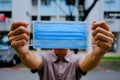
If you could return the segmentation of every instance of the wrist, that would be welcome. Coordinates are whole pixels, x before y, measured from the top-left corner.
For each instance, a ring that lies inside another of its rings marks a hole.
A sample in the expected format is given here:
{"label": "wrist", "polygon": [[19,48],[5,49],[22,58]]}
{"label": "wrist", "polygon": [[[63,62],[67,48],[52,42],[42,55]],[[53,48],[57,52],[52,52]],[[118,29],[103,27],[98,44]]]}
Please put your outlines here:
{"label": "wrist", "polygon": [[18,52],[18,56],[21,58],[25,58],[23,59],[27,58],[27,57],[30,53],[29,49],[28,51],[27,51],[24,53]]}
{"label": "wrist", "polygon": [[100,57],[100,59],[106,54],[103,52],[98,53],[92,52],[93,56],[95,56],[95,58],[99,59]]}

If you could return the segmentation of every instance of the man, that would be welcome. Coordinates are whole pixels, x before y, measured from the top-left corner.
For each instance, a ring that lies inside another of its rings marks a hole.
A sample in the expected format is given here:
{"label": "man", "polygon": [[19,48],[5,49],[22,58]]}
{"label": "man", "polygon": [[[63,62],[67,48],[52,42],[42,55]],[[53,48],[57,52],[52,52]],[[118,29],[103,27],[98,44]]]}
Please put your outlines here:
{"label": "man", "polygon": [[94,21],[92,25],[92,37],[93,35],[92,44],[93,42],[92,48],[92,52],[84,57],[80,56],[80,54],[74,55],[76,54],[71,53],[68,49],[53,49],[51,52],[47,53],[40,53],[39,55],[35,53],[30,52],[30,51],[28,48],[28,44],[29,40],[30,32],[27,28],[28,24],[23,22],[14,22],[11,27],[10,31],[8,34],[9,41],[11,42],[11,46],[15,49],[18,54],[24,65],[32,70],[32,72],[38,72],[40,80],[80,80],[81,76],[87,74],[85,73],[93,69],[97,66],[101,59],[107,51],[111,48],[113,41],[114,36],[105,22],[98,22],[98,23]]}

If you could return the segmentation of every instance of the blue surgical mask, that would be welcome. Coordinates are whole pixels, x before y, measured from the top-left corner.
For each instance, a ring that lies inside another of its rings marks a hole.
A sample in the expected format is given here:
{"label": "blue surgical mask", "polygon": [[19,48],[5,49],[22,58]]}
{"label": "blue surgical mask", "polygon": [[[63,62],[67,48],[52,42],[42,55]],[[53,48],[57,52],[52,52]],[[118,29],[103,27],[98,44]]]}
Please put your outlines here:
{"label": "blue surgical mask", "polygon": [[33,24],[33,47],[36,48],[62,48],[77,49],[75,48],[82,49],[86,49],[87,45],[86,46],[87,42],[87,27],[86,22],[84,22],[78,21],[80,22],[64,21],[65,22],[61,21],[62,22],[58,21],[60,22],[54,21],[34,21]]}

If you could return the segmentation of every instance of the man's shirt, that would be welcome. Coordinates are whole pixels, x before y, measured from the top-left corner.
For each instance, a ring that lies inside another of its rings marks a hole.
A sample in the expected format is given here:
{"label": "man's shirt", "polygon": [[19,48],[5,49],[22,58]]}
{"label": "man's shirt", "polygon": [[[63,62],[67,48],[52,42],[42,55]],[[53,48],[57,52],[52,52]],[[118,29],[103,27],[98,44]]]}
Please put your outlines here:
{"label": "man's shirt", "polygon": [[40,53],[40,55],[43,61],[43,64],[41,68],[40,66],[40,69],[36,71],[34,70],[31,71],[34,72],[38,72],[40,80],[80,80],[81,76],[86,74],[86,72],[82,72],[80,68],[78,66],[78,61],[83,58],[80,54],[77,54],[77,55],[69,51],[68,52],[64,58],[63,59],[59,59],[54,52],[55,51],[50,51],[52,52],[44,53]]}

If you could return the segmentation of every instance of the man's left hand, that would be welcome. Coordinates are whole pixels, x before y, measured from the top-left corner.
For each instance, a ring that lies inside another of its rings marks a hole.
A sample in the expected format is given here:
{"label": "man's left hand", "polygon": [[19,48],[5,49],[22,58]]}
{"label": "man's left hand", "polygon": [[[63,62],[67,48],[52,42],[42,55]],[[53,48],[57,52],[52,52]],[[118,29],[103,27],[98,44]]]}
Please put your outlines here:
{"label": "man's left hand", "polygon": [[94,21],[92,25],[92,31],[93,29],[92,33],[93,39],[92,37],[92,42],[93,46],[92,44],[93,52],[94,54],[98,56],[103,56],[111,47],[114,40],[114,36],[110,29],[106,23],[107,22],[100,22],[98,23]]}

